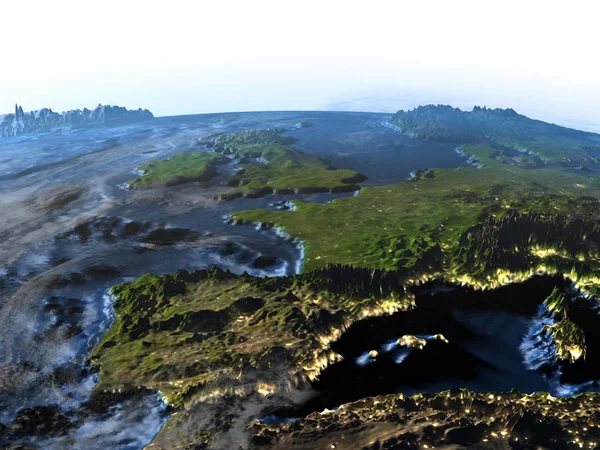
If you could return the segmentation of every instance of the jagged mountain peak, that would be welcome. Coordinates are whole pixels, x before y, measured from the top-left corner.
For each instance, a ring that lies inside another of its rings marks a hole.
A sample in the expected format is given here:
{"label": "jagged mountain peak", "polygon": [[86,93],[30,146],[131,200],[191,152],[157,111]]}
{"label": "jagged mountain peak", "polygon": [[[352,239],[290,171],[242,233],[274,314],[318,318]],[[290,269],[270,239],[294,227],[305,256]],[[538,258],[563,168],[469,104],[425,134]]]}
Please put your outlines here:
{"label": "jagged mountain peak", "polygon": [[98,104],[92,111],[87,108],[65,111],[61,113],[56,113],[50,108],[44,108],[25,113],[21,105],[15,104],[15,113],[0,116],[0,138],[12,137],[27,134],[33,134],[101,125],[119,125],[146,120],[154,118],[153,114],[147,109],[128,110],[124,107]]}

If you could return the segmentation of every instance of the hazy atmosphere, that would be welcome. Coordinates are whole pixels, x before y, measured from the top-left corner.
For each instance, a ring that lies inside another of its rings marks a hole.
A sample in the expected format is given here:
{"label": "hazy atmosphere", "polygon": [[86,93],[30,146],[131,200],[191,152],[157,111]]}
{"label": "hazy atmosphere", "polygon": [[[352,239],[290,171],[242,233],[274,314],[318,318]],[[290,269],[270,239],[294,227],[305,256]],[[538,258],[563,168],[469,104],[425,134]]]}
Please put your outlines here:
{"label": "hazy atmosphere", "polygon": [[49,106],[56,111],[95,106],[99,103],[148,108],[158,116],[211,112],[262,110],[356,110],[390,112],[426,103],[449,103],[466,109],[478,105],[513,108],[530,116],[593,131],[600,131],[600,96],[597,51],[597,20],[599,9],[595,2],[573,2],[566,11],[563,2],[498,2],[495,8],[486,3],[471,1],[377,2],[305,1],[291,8],[287,2],[265,1],[192,2],[188,1],[107,1],[96,3],[61,0],[57,1],[10,2],[3,6],[2,24],[4,69],[0,74],[0,113],[12,112],[17,102],[27,111]]}

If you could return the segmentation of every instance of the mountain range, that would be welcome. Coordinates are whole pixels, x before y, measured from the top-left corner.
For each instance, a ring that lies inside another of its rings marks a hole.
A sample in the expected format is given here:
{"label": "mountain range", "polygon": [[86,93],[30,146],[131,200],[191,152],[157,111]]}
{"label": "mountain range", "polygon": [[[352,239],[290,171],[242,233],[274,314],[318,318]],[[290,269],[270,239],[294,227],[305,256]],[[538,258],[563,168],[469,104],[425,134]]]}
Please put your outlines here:
{"label": "mountain range", "polygon": [[115,126],[147,120],[155,118],[148,109],[129,110],[122,106],[99,105],[92,110],[86,108],[66,111],[61,113],[54,112],[49,108],[28,112],[24,112],[21,106],[15,105],[15,112],[0,117],[0,138],[5,138],[29,134],[33,134],[102,125]]}

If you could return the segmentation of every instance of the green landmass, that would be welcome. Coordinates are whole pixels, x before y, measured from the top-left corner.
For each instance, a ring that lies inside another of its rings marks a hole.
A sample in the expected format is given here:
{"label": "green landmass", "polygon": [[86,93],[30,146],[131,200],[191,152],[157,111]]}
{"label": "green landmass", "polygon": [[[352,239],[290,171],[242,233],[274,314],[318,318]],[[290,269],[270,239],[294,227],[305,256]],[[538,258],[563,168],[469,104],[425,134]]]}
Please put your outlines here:
{"label": "green landmass", "polygon": [[534,270],[561,271],[593,289],[596,284],[595,272],[600,268],[597,247],[593,244],[598,228],[596,217],[600,195],[600,179],[551,168],[530,170],[504,165],[488,156],[495,150],[487,145],[463,146],[465,152],[475,157],[484,166],[480,168],[435,169],[432,177],[426,177],[389,186],[362,188],[359,196],[337,199],[328,204],[295,201],[295,211],[268,211],[260,209],[232,213],[232,217],[239,222],[259,222],[281,227],[290,235],[303,241],[306,251],[303,270],[308,271],[329,264],[340,264],[400,271],[407,280],[436,277],[482,286],[490,286],[506,282],[509,276],[526,276]]}
{"label": "green landmass", "polygon": [[496,145],[498,159],[508,163],[541,165],[550,163],[575,165],[596,162],[595,158],[587,151],[593,149],[600,150],[600,135],[571,129],[529,118],[519,114],[511,109],[491,109],[476,107],[470,112],[442,105],[420,106],[412,111],[398,111],[389,121],[408,134],[419,138],[450,142],[478,144],[484,143]]}
{"label": "green landmass", "polygon": [[176,154],[167,160],[146,163],[138,169],[145,174],[127,183],[134,188],[147,188],[180,184],[193,181],[206,181],[218,175],[216,165],[228,162],[233,158],[240,160],[240,168],[236,174],[228,178],[224,183],[235,188],[221,196],[224,200],[242,196],[258,197],[273,193],[285,194],[323,192],[346,192],[360,189],[357,183],[364,181],[365,177],[352,170],[332,168],[317,157],[304,154],[289,146],[295,139],[280,134],[282,130],[258,130],[248,129],[229,133],[219,133],[208,136],[200,140],[198,144],[208,147],[211,151]]}
{"label": "green landmass", "polygon": [[287,146],[279,144],[258,144],[242,146],[234,156],[245,158],[261,158],[265,164],[254,164],[244,165],[240,174],[231,177],[227,180],[228,185],[239,186],[234,192],[251,193],[272,193],[291,194],[295,192],[305,193],[320,192],[345,192],[359,189],[356,183],[364,181],[364,177],[351,170],[343,169],[332,169],[319,158],[301,153]]}
{"label": "green landmass", "polygon": [[192,398],[208,398],[226,393],[276,392],[283,386],[314,378],[323,366],[339,357],[329,350],[329,342],[336,339],[343,328],[365,316],[389,313],[412,306],[412,302],[394,273],[342,267],[331,267],[308,274],[281,278],[259,278],[244,274],[240,276],[218,269],[178,272],[165,276],[146,275],[135,281],[114,286],[116,321],[90,356],[93,364],[101,368],[99,390],[134,390],[141,387],[159,390],[170,404],[178,405]]}
{"label": "green landmass", "polygon": [[178,153],[166,160],[145,162],[138,170],[143,173],[143,175],[127,182],[132,188],[143,189],[176,185],[196,181],[207,181],[218,175],[217,165],[227,162],[227,158],[225,158],[221,155],[213,152],[190,152],[188,153]]}
{"label": "green landmass", "polygon": [[249,129],[226,134],[216,134],[203,139],[200,142],[217,152],[230,155],[242,161],[241,171],[227,180],[227,184],[237,187],[224,196],[228,198],[243,195],[254,197],[272,193],[289,194],[296,192],[304,193],[319,192],[338,192],[353,191],[359,188],[356,184],[366,179],[355,171],[343,169],[334,169],[315,156],[306,155],[289,146],[295,140],[288,136],[283,136],[276,130],[255,130]]}

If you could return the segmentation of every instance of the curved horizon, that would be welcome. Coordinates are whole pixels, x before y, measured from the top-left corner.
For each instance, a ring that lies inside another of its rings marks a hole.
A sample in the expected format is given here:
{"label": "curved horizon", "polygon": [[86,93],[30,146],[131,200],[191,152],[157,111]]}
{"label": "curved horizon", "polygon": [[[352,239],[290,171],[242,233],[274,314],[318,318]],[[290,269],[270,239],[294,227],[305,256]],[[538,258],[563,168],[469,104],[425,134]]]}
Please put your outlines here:
{"label": "curved horizon", "polygon": [[[271,0],[253,2],[201,3],[182,0],[171,1],[168,6],[134,0],[126,3],[108,0],[99,5],[62,0],[50,3],[36,0],[27,3],[9,2],[4,12],[3,30],[15,43],[4,47],[4,60],[12,62],[9,70],[0,71],[0,111],[10,113],[16,101],[34,110],[50,106],[59,111],[103,103],[147,108],[160,117],[207,112],[297,110],[393,111],[428,103],[451,104],[462,108],[483,105],[513,109],[544,120],[600,132],[600,90],[598,86],[599,63],[592,55],[596,54],[595,18],[600,10],[600,5],[575,5],[565,8],[533,1],[526,4],[513,0],[491,7],[472,0],[422,2],[418,3],[382,1],[371,7],[334,0],[326,3],[308,0],[296,8]],[[40,36],[45,36],[48,43],[40,46]]]}
{"label": "curved horizon", "polygon": [[[180,114],[162,115],[155,114],[153,111],[143,106],[130,107],[127,105],[112,105],[99,103],[94,107],[82,107],[59,111],[49,107],[45,107],[40,109],[46,109],[59,114],[63,114],[72,111],[82,111],[86,109],[92,111],[96,108],[101,106],[124,107],[131,111],[140,110],[147,110],[151,112],[155,118],[170,118],[201,115],[233,114],[279,113],[355,113],[359,114],[363,113],[387,115],[392,115],[400,111],[409,111],[420,107],[431,106],[448,106],[464,112],[470,112],[477,108],[486,108],[492,110],[512,110],[518,114],[534,120],[537,120],[559,126],[589,133],[600,134],[600,124],[596,126],[588,124],[588,125],[562,121],[554,121],[539,117],[535,117],[521,112],[512,107],[504,108],[495,108],[484,105],[474,105],[470,108],[467,108],[445,103],[430,103],[418,104],[411,107],[385,111],[364,110],[356,109],[292,109],[260,110],[254,109],[233,111],[223,111],[193,112]],[[36,112],[40,110],[32,110],[22,109],[26,113]],[[0,114],[0,119],[10,114],[15,112]],[[19,104],[15,104],[15,108],[23,106]]]}

